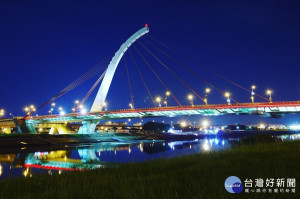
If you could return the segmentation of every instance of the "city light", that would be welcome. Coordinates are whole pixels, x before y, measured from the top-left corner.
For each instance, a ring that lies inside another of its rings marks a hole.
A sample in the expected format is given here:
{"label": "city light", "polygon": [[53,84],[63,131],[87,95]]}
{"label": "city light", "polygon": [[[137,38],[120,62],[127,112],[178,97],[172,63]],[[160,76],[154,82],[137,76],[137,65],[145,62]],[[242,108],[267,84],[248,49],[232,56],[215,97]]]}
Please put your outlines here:
{"label": "city light", "polygon": [[[79,100],[75,100],[74,103],[74,107],[72,108],[72,112],[75,113],[76,113],[76,107],[77,109],[80,102]],[[80,106],[81,106],[81,105],[80,104]]]}
{"label": "city light", "polygon": [[191,100],[195,99],[194,98],[194,97],[191,93],[189,96],[188,94],[188,99]]}
{"label": "city light", "polygon": [[27,114],[28,115],[32,114],[31,113],[36,111],[36,109],[34,105],[29,105],[31,106],[26,106],[24,109],[24,110]]}
{"label": "city light", "polygon": [[260,129],[265,129],[266,127],[267,126],[263,123],[260,123],[258,127]]}
{"label": "city light", "polygon": [[231,97],[230,96],[230,93],[229,92],[225,92],[224,96],[227,98]]}
{"label": "city light", "polygon": [[193,106],[194,106],[193,102],[194,98],[195,97],[191,94],[190,93],[187,97],[187,98],[190,102],[192,107]]}
{"label": "city light", "polygon": [[257,86],[253,85],[251,87],[252,91],[251,89],[251,100],[253,104],[254,102],[255,92],[253,91],[257,88],[255,87]]}
{"label": "city light", "polygon": [[205,90],[205,94],[204,101],[207,106],[208,103],[208,95],[210,92],[211,91],[210,88],[206,88]]}
{"label": "city light", "polygon": [[167,108],[168,101],[167,103],[168,97],[169,95],[170,97],[171,92],[169,91],[166,92],[166,98],[165,96],[164,103]]}
{"label": "city light", "polygon": [[5,111],[6,110],[2,109],[0,111],[0,117],[4,116],[5,115]]}
{"label": "city light", "polygon": [[227,104],[230,105],[231,103],[230,98],[231,94],[229,92],[225,92],[224,95],[227,99]]}
{"label": "city light", "polygon": [[60,111],[60,115],[62,116],[66,114],[65,113],[64,111]]}
{"label": "city light", "polygon": [[203,128],[207,128],[209,125],[209,121],[207,120],[203,120],[202,123]]}
{"label": "city light", "polygon": [[56,105],[54,102],[50,105],[53,107],[57,106]]}
{"label": "city light", "polygon": [[186,127],[187,126],[187,122],[185,121],[181,121],[180,124],[181,127]]}
{"label": "city light", "polygon": [[266,91],[266,95],[269,96],[269,100],[268,98],[270,104],[271,102],[272,104],[272,95],[273,91],[269,89]]}
{"label": "city light", "polygon": [[134,108],[133,103],[129,103],[129,106],[132,110]]}
{"label": "city light", "polygon": [[64,109],[61,107],[59,107],[59,111],[62,111]]}
{"label": "city light", "polygon": [[159,107],[161,106],[161,97],[156,97],[155,101],[157,102]]}

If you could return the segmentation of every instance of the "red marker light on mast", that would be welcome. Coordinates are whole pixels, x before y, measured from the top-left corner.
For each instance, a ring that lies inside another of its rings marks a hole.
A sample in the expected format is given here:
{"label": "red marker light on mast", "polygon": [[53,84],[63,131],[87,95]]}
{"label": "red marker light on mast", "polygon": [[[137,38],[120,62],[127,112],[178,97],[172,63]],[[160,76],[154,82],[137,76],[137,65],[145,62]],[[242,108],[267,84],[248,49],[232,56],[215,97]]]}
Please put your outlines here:
{"label": "red marker light on mast", "polygon": [[145,24],[145,27],[148,27],[148,24]]}

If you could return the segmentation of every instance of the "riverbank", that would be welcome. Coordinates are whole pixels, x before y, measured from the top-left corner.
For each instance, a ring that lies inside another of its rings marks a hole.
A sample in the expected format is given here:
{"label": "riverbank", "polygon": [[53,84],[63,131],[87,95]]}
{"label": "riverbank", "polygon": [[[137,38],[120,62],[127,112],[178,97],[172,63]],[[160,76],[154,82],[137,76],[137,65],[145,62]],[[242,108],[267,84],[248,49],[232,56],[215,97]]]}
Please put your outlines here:
{"label": "riverbank", "polygon": [[130,140],[160,140],[171,141],[188,140],[217,138],[221,139],[234,138],[242,138],[251,136],[264,135],[270,135],[274,136],[285,135],[291,135],[299,132],[293,131],[233,131],[231,132],[220,132],[216,134],[206,134],[198,132],[193,133],[182,134],[160,133],[149,133],[143,134],[139,133],[131,134],[122,133],[84,134],[64,134],[60,135],[40,134],[0,134],[0,152],[8,148],[21,149],[25,147],[28,148],[56,146],[56,147],[63,146],[69,146],[79,144],[87,144],[101,142],[127,141]]}
{"label": "riverbank", "polygon": [[20,150],[24,148],[49,147],[49,146],[53,147],[54,146],[58,147],[63,146],[69,146],[81,144],[88,144],[102,142],[108,142],[117,141],[124,140],[122,141],[139,139],[141,136],[131,136],[124,134],[116,134],[108,133],[106,134],[65,134],[61,135],[39,134],[5,134],[0,136],[0,152],[13,149]]}
{"label": "riverbank", "polygon": [[293,178],[300,179],[300,166],[299,162],[300,152],[300,141],[290,141],[288,142],[280,142],[237,146],[229,150],[216,152],[207,152],[179,158],[152,161],[141,163],[123,164],[118,168],[111,168],[96,170],[85,172],[74,172],[64,173],[60,175],[38,175],[30,178],[7,179],[0,182],[0,194],[1,198],[106,198],[173,198],[239,198],[243,197],[250,198],[295,198],[299,197],[299,188],[296,181],[296,194],[290,193],[269,193],[231,194],[226,191],[224,187],[224,182],[227,177],[234,175],[239,177],[242,181],[248,178],[287,178]]}

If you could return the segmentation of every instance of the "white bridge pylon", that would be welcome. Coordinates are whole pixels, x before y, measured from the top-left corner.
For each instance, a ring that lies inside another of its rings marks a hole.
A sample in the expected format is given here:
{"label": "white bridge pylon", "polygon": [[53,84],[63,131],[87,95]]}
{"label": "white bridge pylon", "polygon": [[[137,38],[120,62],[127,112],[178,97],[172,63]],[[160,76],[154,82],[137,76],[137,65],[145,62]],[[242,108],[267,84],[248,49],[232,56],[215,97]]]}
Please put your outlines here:
{"label": "white bridge pylon", "polygon": [[117,67],[122,57],[129,47],[138,39],[145,34],[149,32],[149,29],[147,25],[146,26],[138,31],[129,38],[126,42],[121,45],[120,49],[116,52],[109,65],[108,66],[106,73],[103,79],[95,99],[92,106],[90,112],[97,112],[102,110],[102,107],[106,99],[107,94],[112,80]]}

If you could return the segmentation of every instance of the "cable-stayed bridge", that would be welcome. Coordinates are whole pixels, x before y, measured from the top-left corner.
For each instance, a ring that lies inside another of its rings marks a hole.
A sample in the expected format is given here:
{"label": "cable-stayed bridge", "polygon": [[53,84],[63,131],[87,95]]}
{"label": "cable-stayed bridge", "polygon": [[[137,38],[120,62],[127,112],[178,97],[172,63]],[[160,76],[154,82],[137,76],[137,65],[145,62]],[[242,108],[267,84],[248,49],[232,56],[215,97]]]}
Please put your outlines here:
{"label": "cable-stayed bridge", "polygon": [[[290,101],[274,102],[272,99],[272,90],[267,90],[265,96],[257,94],[254,85],[249,89],[219,74],[178,52],[154,37],[149,35],[149,27],[146,25],[126,40],[112,58],[107,57],[100,62],[58,93],[35,110],[31,111],[28,107],[28,114],[24,118],[24,123],[31,133],[36,133],[36,126],[42,124],[48,125],[52,128],[62,128],[58,125],[75,122],[81,122],[82,126],[77,133],[86,134],[94,133],[97,124],[102,120],[161,117],[172,117],[188,115],[200,115],[204,116],[225,115],[259,115],[277,118],[283,117],[285,114],[296,113],[300,113],[300,101]],[[107,103],[106,98],[112,81],[117,68],[122,58],[124,59],[130,96],[129,109],[115,110],[106,110]],[[47,115],[33,116],[34,112],[48,105],[53,105],[57,99],[79,86],[92,77],[99,75],[98,79],[82,99],[83,100],[77,102],[71,113],[67,113],[60,109],[60,114],[53,114],[53,106]],[[217,77],[249,93],[251,103],[241,103],[232,97],[230,92],[219,88],[190,67],[178,59],[177,56],[183,57],[203,69]],[[145,108],[139,108],[135,107],[134,98],[132,92],[132,87],[128,70],[128,63],[130,57],[132,62],[153,104],[153,107]],[[145,52],[150,56],[165,70],[170,74],[191,93],[186,97],[190,105],[187,106],[180,102],[179,98],[175,96],[176,89],[170,87],[159,74],[150,61],[143,54]],[[154,48],[159,53],[190,73],[191,75],[207,85],[203,95],[200,94],[177,73],[162,59],[157,56],[154,52],[150,50],[150,47]],[[144,63],[154,75],[166,91],[165,97],[154,97],[149,88],[140,68],[138,63],[135,58],[133,51]],[[222,98],[226,98],[226,104],[211,104],[208,98],[211,89],[221,94]],[[84,106],[85,101],[98,86],[101,82],[101,84],[90,110],[89,112]],[[198,105],[194,104],[195,99],[201,100],[204,105]],[[177,104],[170,106],[169,101],[171,98]],[[6,122],[7,126],[10,121],[2,120],[0,124]],[[257,98],[263,99],[263,102],[256,102]],[[11,120],[17,127],[19,122]],[[171,50],[171,53],[167,53],[165,49]],[[147,40],[143,37],[147,34]],[[62,133],[66,130],[61,130]]]}

